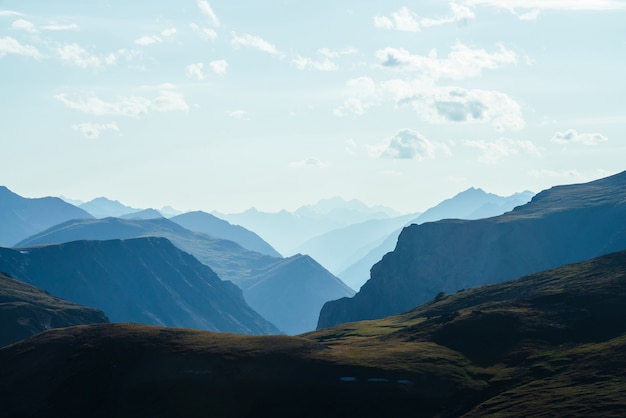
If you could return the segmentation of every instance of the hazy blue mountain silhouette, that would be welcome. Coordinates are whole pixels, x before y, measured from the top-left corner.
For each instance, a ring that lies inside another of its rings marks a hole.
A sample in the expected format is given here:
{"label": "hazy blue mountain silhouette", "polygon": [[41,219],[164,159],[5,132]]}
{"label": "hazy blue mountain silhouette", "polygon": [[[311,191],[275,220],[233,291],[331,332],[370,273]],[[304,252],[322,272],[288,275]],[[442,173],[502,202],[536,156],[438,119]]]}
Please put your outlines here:
{"label": "hazy blue mountain silhouette", "polygon": [[477,220],[445,220],[406,227],[402,232],[394,251],[385,255],[371,270],[371,277],[354,297],[328,302],[320,314],[319,326],[324,327],[344,322],[381,317],[406,310],[430,299],[441,291],[449,293],[463,288],[502,281],[566,264],[581,261],[626,248],[626,171],[613,176],[588,183],[554,187],[538,194],[527,204],[500,216]]}
{"label": "hazy blue mountain silhouette", "polygon": [[241,225],[257,233],[281,253],[285,255],[292,255],[298,253],[297,248],[309,239],[323,234],[332,230],[373,219],[385,219],[400,215],[392,209],[380,206],[369,207],[357,200],[347,201],[341,198],[336,197],[329,199],[324,199],[314,205],[305,205],[293,212],[289,212],[285,210],[275,213],[262,212],[252,208],[242,213],[234,214],[213,213],[218,217],[227,220],[232,223]]}
{"label": "hazy blue mountain silhouette", "polygon": [[124,215],[121,215],[120,218],[125,219],[155,219],[164,217],[160,212],[154,209],[150,208],[149,209],[139,210],[141,211],[129,213]]}
{"label": "hazy blue mountain silhouette", "polygon": [[130,322],[226,332],[256,334],[277,333],[278,329],[264,319],[246,303],[239,288],[232,283],[220,280],[212,270],[192,256],[177,248],[165,238],[148,237],[134,239],[99,241],[75,241],[63,244],[26,248],[20,250],[0,248],[0,270],[8,273],[55,295],[76,303],[101,309],[113,322]]}
{"label": "hazy blue mountain silhouette", "polygon": [[234,241],[246,249],[274,257],[282,257],[279,253],[260,237],[255,233],[239,225],[233,225],[228,222],[208,213],[200,211],[194,211],[172,217],[170,220],[191,231],[204,233],[212,237]]}
{"label": "hazy blue mountain silhouette", "polygon": [[51,295],[43,290],[1,273],[0,274],[0,346],[7,345],[46,330],[77,325],[108,322],[107,318],[102,311],[73,303]]}
{"label": "hazy blue mountain silhouette", "polygon": [[[441,202],[403,225],[416,224],[444,219],[480,219],[500,215],[528,202],[535,194],[529,191],[517,193],[507,197],[500,196],[486,192],[478,188],[471,188]],[[387,253],[394,249],[402,228],[399,227],[378,242],[378,246],[372,246],[369,252],[365,254],[359,260],[354,260],[352,264],[337,272],[337,276],[354,289],[358,290],[369,278],[369,272],[372,266],[379,261]]]}
{"label": "hazy blue mountain silhouette", "polygon": [[[190,231],[167,219],[132,220],[116,218],[106,218],[65,222],[19,243],[21,247],[63,243],[79,240],[99,240],[124,239],[153,236],[166,238],[179,248],[192,255],[215,271],[221,279],[232,281],[244,290],[244,296],[253,309],[266,306],[260,302],[263,296],[278,308],[287,309],[278,315],[282,320],[274,324],[287,333],[283,328],[294,329],[293,323],[300,323],[302,317],[305,324],[313,324],[311,329],[296,328],[298,333],[313,330],[319,313],[325,302],[347,296],[351,296],[354,292],[347,292],[345,285],[316,262],[294,264],[302,267],[299,271],[293,268],[294,260],[304,256],[298,255],[288,259],[273,257],[248,250],[233,241],[213,238],[205,234]],[[282,277],[292,277],[291,285],[284,291]],[[251,281],[265,282],[264,286],[256,289],[251,288]],[[325,290],[308,294],[307,289],[318,287]],[[302,301],[294,305],[294,300]]]}
{"label": "hazy blue mountain silhouette", "polygon": [[116,200],[112,200],[105,197],[99,197],[78,206],[97,218],[118,217],[142,211],[142,209],[129,207]]}
{"label": "hazy blue mountain silhouette", "polygon": [[70,219],[91,218],[90,214],[56,197],[32,198],[25,198],[12,192],[4,186],[0,186],[0,246],[11,246],[25,238],[52,226]]}

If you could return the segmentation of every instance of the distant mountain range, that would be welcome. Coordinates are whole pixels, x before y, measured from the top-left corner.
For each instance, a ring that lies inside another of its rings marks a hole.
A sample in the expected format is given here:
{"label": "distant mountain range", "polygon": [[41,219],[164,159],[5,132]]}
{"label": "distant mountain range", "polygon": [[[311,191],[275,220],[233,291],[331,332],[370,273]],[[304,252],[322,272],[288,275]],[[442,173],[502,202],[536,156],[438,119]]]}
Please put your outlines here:
{"label": "distant mountain range", "polygon": [[[272,312],[270,316],[276,320],[275,324],[281,331],[294,334],[310,331],[315,329],[321,308],[325,302],[347,296],[351,296],[355,293],[315,261],[299,254],[287,259],[265,255],[245,249],[233,241],[213,238],[205,234],[189,231],[171,220],[165,219],[132,219],[107,218],[99,219],[68,221],[33,236],[19,243],[18,247],[27,247],[68,242],[80,240],[100,240],[125,239],[143,237],[165,237],[180,249],[192,255],[215,271],[221,279],[232,281],[244,290],[244,297],[253,309],[265,312]],[[301,267],[294,270],[294,265]],[[254,286],[255,282],[263,285]]]}
{"label": "distant mountain range", "polygon": [[371,278],[354,297],[328,302],[320,314],[319,327],[326,327],[345,322],[379,318],[406,310],[428,300],[440,292],[451,292],[478,285],[503,281],[526,274],[594,257],[626,248],[626,171],[616,175],[589,183],[554,187],[538,194],[528,203],[500,216],[477,220],[445,220],[406,227],[401,233],[394,251],[384,256],[371,270]]}
{"label": "distant mountain range", "polygon": [[29,236],[59,223],[72,219],[84,219],[93,218],[90,214],[58,198],[53,197],[37,198],[24,198],[12,192],[4,186],[0,186],[0,246],[11,246]]}
{"label": "distant mountain range", "polygon": [[113,322],[131,322],[249,334],[278,333],[278,329],[264,319],[244,301],[241,290],[229,282],[220,280],[210,268],[174,246],[167,239],[150,237],[134,239],[99,241],[75,241],[63,244],[19,249],[0,248],[0,271],[4,271],[50,293],[76,303],[101,309]]}
{"label": "distant mountain range", "polygon": [[0,273],[0,346],[10,344],[40,332],[55,328],[62,328],[77,325],[109,322],[103,311],[79,305],[53,296],[38,288],[8,276],[4,273]]}
{"label": "distant mountain range", "polygon": [[369,207],[356,199],[349,201],[337,197],[321,200],[317,204],[302,206],[294,212],[289,212],[285,210],[275,213],[262,212],[252,208],[242,213],[236,214],[226,214],[214,212],[216,216],[235,224],[241,225],[257,233],[268,242],[282,254],[289,255],[298,253],[297,248],[309,239],[333,230],[373,219],[386,219],[401,215],[392,209],[381,206]]}
{"label": "distant mountain range", "polygon": [[[442,202],[398,226],[388,230],[387,234],[374,245],[368,247],[368,251],[359,258],[335,273],[348,285],[357,290],[369,279],[371,267],[379,261],[387,253],[394,249],[403,226],[411,224],[419,224],[446,219],[479,219],[499,215],[509,211],[530,201],[535,194],[529,191],[517,193],[507,197],[500,196],[475,188],[470,188]],[[317,256],[316,252],[310,251],[313,256]]]}
{"label": "distant mountain range", "polygon": [[346,324],[295,337],[279,336],[246,336],[127,324],[99,324],[52,330],[0,349],[0,390],[3,416],[91,416],[96,411],[103,416],[205,416],[208,410],[212,416],[335,417],[370,417],[621,416],[626,408],[623,369],[626,338],[626,251],[501,283],[442,295],[408,312],[383,319]]}
{"label": "distant mountain range", "polygon": [[99,197],[87,202],[79,205],[80,208],[90,213],[94,218],[119,217],[143,211],[142,209],[129,207],[116,200],[112,200],[104,197]]}

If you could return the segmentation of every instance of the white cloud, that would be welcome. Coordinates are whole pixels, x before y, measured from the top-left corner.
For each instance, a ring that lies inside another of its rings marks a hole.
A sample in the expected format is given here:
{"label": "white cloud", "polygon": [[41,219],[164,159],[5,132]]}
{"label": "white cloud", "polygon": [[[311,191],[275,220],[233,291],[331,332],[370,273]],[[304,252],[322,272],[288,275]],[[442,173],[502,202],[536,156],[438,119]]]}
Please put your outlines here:
{"label": "white cloud", "polygon": [[454,3],[450,3],[450,6],[452,14],[446,17],[437,19],[433,19],[425,18],[421,19],[420,24],[424,27],[429,27],[452,23],[466,22],[466,21],[474,19],[475,15],[471,9],[466,6]]}
{"label": "white cloud", "polygon": [[464,0],[463,3],[469,6],[490,6],[513,11],[517,9],[556,10],[574,11],[575,10],[622,10],[626,9],[626,3],[622,0]]}
{"label": "white cloud", "polygon": [[392,13],[391,17],[383,16],[376,16],[374,19],[374,23],[376,27],[386,29],[395,29],[399,31],[414,32],[420,32],[420,27],[417,15],[411,11],[407,7],[403,7],[397,11]]}
{"label": "white cloud", "polygon": [[249,113],[243,110],[237,110],[229,113],[229,116],[240,120],[250,120]]}
{"label": "white cloud", "polygon": [[33,23],[23,19],[18,19],[11,24],[11,28],[18,30],[22,30],[31,33],[38,33],[38,31]]}
{"label": "white cloud", "polygon": [[585,181],[586,177],[582,175],[582,174],[575,170],[568,170],[558,171],[546,169],[542,169],[540,170],[531,170],[528,174],[532,177],[540,178],[563,179],[569,179]]}
{"label": "white cloud", "polygon": [[191,64],[186,67],[186,73],[187,77],[198,80],[200,81],[205,79],[206,75],[204,71],[204,64],[202,63],[194,63],[196,64]]}
{"label": "white cloud", "polygon": [[4,37],[0,39],[0,58],[10,54],[29,56],[36,59],[39,59],[43,58],[43,54],[35,47],[30,45],[24,45],[19,42],[15,39],[11,37]]}
{"label": "white cloud", "polygon": [[200,35],[203,39],[208,40],[215,40],[217,37],[217,33],[214,29],[208,28],[203,28],[197,25],[192,23],[190,26],[192,30]]}
{"label": "white cloud", "polygon": [[496,164],[501,160],[508,157],[522,153],[539,156],[540,154],[538,149],[531,141],[517,140],[506,138],[501,138],[494,141],[476,140],[466,141],[463,143],[467,146],[479,149],[482,153],[478,160],[483,163],[488,164]]}
{"label": "white cloud", "polygon": [[59,31],[74,30],[78,30],[80,29],[78,25],[76,24],[48,24],[50,25],[45,25],[40,28],[42,29],[52,31]]}
{"label": "white cloud", "polygon": [[489,52],[484,49],[473,49],[461,43],[452,46],[446,58],[439,58],[436,49],[431,50],[428,55],[415,55],[404,49],[392,48],[387,48],[377,51],[376,55],[382,66],[392,69],[421,73],[422,76],[431,78],[435,80],[445,78],[458,80],[480,75],[484,69],[495,69],[505,64],[517,64],[517,56],[514,52],[507,49],[502,45],[498,45],[498,50],[494,52]]}
{"label": "white cloud", "polygon": [[176,34],[177,30],[175,27],[174,27],[163,30],[161,33],[161,35],[165,37],[170,37]]}
{"label": "white cloud", "polygon": [[237,35],[234,31],[232,34],[231,45],[236,48],[243,47],[247,47],[255,49],[273,55],[284,57],[284,53],[282,52],[274,45],[257,36],[255,36],[248,34]]}
{"label": "white cloud", "polygon": [[216,60],[209,63],[210,68],[212,69],[215,74],[222,77],[226,75],[228,64],[226,60]]}
{"label": "white cloud", "polygon": [[400,131],[394,136],[383,141],[383,143],[375,146],[368,146],[368,152],[371,156],[379,158],[408,159],[416,159],[418,160],[431,159],[435,157],[435,145],[423,135],[418,132],[407,129]]}
{"label": "white cloud", "polygon": [[563,132],[556,132],[550,141],[561,144],[565,144],[580,143],[586,145],[596,145],[602,142],[608,141],[608,138],[601,134],[597,133],[579,133],[574,129],[569,129]]}
{"label": "white cloud", "polygon": [[368,77],[360,77],[346,81],[346,95],[348,98],[339,107],[335,108],[333,112],[336,116],[341,117],[351,115],[355,117],[363,115],[367,109],[375,104],[377,100],[377,88],[374,80]]}
{"label": "white cloud", "polygon": [[116,123],[112,122],[112,123],[103,124],[97,123],[88,123],[76,124],[72,126],[73,129],[82,133],[85,138],[90,139],[94,139],[98,138],[103,131],[107,130],[120,131]]}
{"label": "white cloud", "polygon": [[519,104],[509,96],[501,92],[476,89],[466,89],[459,87],[442,87],[418,80],[408,82],[401,80],[391,80],[382,84],[383,90],[390,93],[398,106],[408,105],[413,107],[416,112],[421,118],[430,123],[440,124],[451,123],[490,123],[497,131],[521,129],[525,124]]}
{"label": "white cloud", "polygon": [[147,35],[136,39],[134,42],[139,45],[144,46],[161,43],[163,42],[161,38],[159,36],[153,35],[149,36]]}
{"label": "white cloud", "polygon": [[0,10],[0,17],[11,16],[21,16],[24,14],[14,11],[4,10]]}
{"label": "white cloud", "polygon": [[358,148],[358,146],[355,140],[353,139],[348,139],[345,143],[345,150],[350,154],[354,155],[356,152]]}
{"label": "white cloud", "polygon": [[300,161],[296,161],[289,163],[289,166],[294,168],[317,169],[322,169],[327,167],[331,164],[322,161],[315,157],[309,157]]}
{"label": "white cloud", "polygon": [[185,101],[182,94],[171,89],[170,85],[163,85],[158,87],[156,98],[150,98],[139,96],[133,96],[119,97],[115,100],[111,101],[104,100],[98,97],[75,98],[71,98],[66,94],[59,94],[54,97],[68,108],[85,113],[99,116],[106,115],[132,117],[136,118],[141,116],[145,116],[155,112],[188,111],[189,107]]}
{"label": "white cloud", "polygon": [[91,54],[76,43],[66,44],[56,49],[61,59],[69,64],[83,68],[99,68],[105,65],[105,64],[110,65],[115,63],[116,59],[114,55],[110,55],[105,57],[101,57],[93,54]]}
{"label": "white cloud", "polygon": [[299,56],[292,60],[292,63],[300,70],[311,69],[321,71],[335,71],[339,69],[337,65],[328,58],[324,58],[323,60],[317,61],[307,57]]}
{"label": "white cloud", "polygon": [[318,54],[328,58],[337,58],[341,56],[348,55],[356,54],[358,51],[357,49],[350,47],[349,47],[339,50],[332,50],[328,48],[321,48],[317,50]]}
{"label": "white cloud", "polygon": [[219,27],[220,23],[218,18],[211,7],[207,0],[199,0],[197,3],[198,8],[199,8],[201,13],[209,18],[210,23],[215,27]]}
{"label": "white cloud", "polygon": [[359,98],[352,97],[345,100],[343,104],[333,110],[333,114],[339,117],[349,116],[350,115],[354,117],[361,116],[365,113],[365,110],[370,106],[366,103],[365,103]]}

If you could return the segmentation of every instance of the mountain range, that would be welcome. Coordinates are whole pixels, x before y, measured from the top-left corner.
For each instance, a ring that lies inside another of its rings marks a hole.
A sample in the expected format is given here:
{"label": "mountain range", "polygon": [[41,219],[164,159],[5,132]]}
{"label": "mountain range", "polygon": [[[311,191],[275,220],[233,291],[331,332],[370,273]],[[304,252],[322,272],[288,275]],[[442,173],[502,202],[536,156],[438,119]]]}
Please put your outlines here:
{"label": "mountain range", "polygon": [[354,292],[316,262],[308,257],[298,254],[286,259],[262,254],[248,250],[232,241],[214,238],[202,233],[189,231],[171,220],[163,218],[157,219],[133,219],[106,218],[102,219],[77,220],[65,222],[33,236],[19,243],[18,247],[27,247],[83,240],[100,240],[125,239],[143,237],[162,237],[169,240],[180,249],[190,254],[211,268],[222,280],[230,280],[243,289],[245,299],[252,308],[267,313],[277,322],[272,321],[281,331],[293,334],[297,334],[315,329],[321,308],[325,302],[347,296],[352,296]]}
{"label": "mountain range", "polygon": [[113,322],[130,322],[226,332],[257,334],[279,332],[275,326],[264,319],[245,302],[241,290],[230,282],[221,280],[210,268],[176,247],[165,238],[148,237],[132,239],[100,241],[74,241],[62,244],[16,249],[0,248],[0,270],[64,299],[83,305],[101,309]]}
{"label": "mountain range", "polygon": [[7,345],[46,330],[84,324],[109,322],[103,311],[82,306],[53,296],[38,288],[8,276],[0,272],[0,346]]}
{"label": "mountain range", "polygon": [[34,198],[25,198],[14,193],[4,186],[0,186],[0,246],[11,246],[29,236],[59,223],[72,219],[84,219],[93,218],[90,214],[56,197]]}
{"label": "mountain range", "polygon": [[353,298],[346,298],[326,303],[320,314],[318,327],[326,327],[345,322],[379,318],[404,311],[425,302],[440,292],[454,292],[460,289],[507,280],[523,275],[594,257],[626,248],[626,171],[616,175],[588,183],[553,187],[538,194],[528,203],[500,216],[477,220],[445,220],[409,226],[403,229],[394,251],[385,255],[371,270],[371,278]]}
{"label": "mountain range", "polygon": [[574,416],[621,416],[626,408],[623,368],[626,346],[626,251],[504,282],[437,296],[427,303],[402,314],[376,320],[345,324],[295,337],[281,336],[247,336],[127,324],[95,324],[52,330],[0,349],[0,387],[4,416],[190,416],[243,417],[261,416],[342,417],[416,416],[421,417]]}

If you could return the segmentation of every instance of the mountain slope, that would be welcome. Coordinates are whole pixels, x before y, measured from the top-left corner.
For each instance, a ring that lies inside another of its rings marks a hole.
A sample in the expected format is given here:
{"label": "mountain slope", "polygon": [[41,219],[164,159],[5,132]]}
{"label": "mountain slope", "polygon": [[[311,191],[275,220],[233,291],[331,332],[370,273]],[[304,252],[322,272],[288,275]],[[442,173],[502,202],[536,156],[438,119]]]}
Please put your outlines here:
{"label": "mountain slope", "polygon": [[245,302],[239,289],[231,283],[220,280],[215,273],[192,256],[180,250],[163,238],[139,238],[124,240],[96,241],[76,241],[62,244],[16,250],[0,248],[0,271],[5,271],[62,298],[88,306],[93,306],[105,312],[111,321],[122,322],[132,322],[240,333],[277,333],[277,329],[249,307]]}
{"label": "mountain slope", "polygon": [[364,417],[397,416],[437,417],[556,416],[621,416],[626,408],[626,389],[622,380],[626,353],[626,251],[510,281],[439,297],[407,313],[378,320],[346,324],[296,337],[276,336],[241,336],[125,324],[89,325],[46,332],[0,350],[0,394],[4,395],[3,414],[8,417],[27,416],[204,416],[208,410],[215,417],[240,416]]}
{"label": "mountain slope", "polygon": [[117,217],[134,213],[140,212],[142,209],[133,208],[125,205],[116,200],[112,200],[104,197],[99,197],[84,203],[78,207],[88,212],[96,218]]}
{"label": "mountain slope", "polygon": [[259,236],[255,233],[238,225],[233,225],[228,222],[208,213],[200,211],[195,211],[172,217],[170,220],[191,231],[204,233],[212,237],[229,240],[237,243],[248,250],[275,257],[281,257],[281,255]]}
{"label": "mountain slope", "polygon": [[51,197],[39,198],[24,198],[12,192],[4,186],[0,186],[0,246],[11,246],[23,239],[59,223],[72,219],[79,219],[92,218],[90,214],[58,198]]}
{"label": "mountain slope", "polygon": [[[232,281],[244,290],[244,297],[253,309],[264,309],[269,304],[276,306],[272,310],[280,320],[275,325],[285,332],[284,326],[296,333],[314,330],[321,307],[327,301],[350,296],[354,293],[346,290],[346,286],[317,263],[295,263],[302,268],[294,270],[292,260],[274,257],[247,250],[234,242],[222,239],[211,238],[205,234],[192,232],[167,219],[133,220],[114,218],[105,218],[80,221],[70,221],[56,226],[21,242],[19,246],[31,246],[67,242],[78,240],[95,240],[124,239],[150,236],[167,238],[177,247],[193,256],[216,272],[221,279]],[[263,282],[263,285],[255,290],[251,290],[251,281]],[[307,328],[294,328],[293,324],[299,321],[303,324],[307,324]],[[283,277],[290,277],[289,286],[284,287]],[[318,292],[309,292],[309,288],[320,288]],[[288,309],[277,313],[276,308]],[[261,295],[268,300],[261,300]]]}
{"label": "mountain slope", "polygon": [[[441,202],[405,224],[417,224],[444,219],[477,219],[500,215],[526,203],[531,200],[534,194],[528,191],[518,193],[505,197],[485,192],[481,189],[471,188]],[[372,266],[382,259],[386,253],[393,251],[402,230],[401,226],[385,238],[380,240],[378,246],[371,248],[369,252],[336,274],[346,283],[354,289],[359,289],[369,278],[369,273]]]}
{"label": "mountain slope", "polygon": [[107,317],[99,310],[75,304],[53,296],[40,289],[0,273],[0,347],[12,343],[49,329],[65,327],[84,324],[109,322]]}
{"label": "mountain slope", "polygon": [[409,226],[402,231],[395,249],[371,268],[371,278],[353,298],[329,302],[322,309],[318,326],[322,327],[363,319],[373,319],[404,311],[426,301],[441,291],[450,292],[477,285],[502,281],[526,274],[593,257],[626,248],[626,172],[611,177],[584,184],[554,187],[535,196],[531,202],[501,216],[472,221],[448,220]]}

